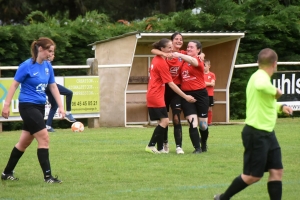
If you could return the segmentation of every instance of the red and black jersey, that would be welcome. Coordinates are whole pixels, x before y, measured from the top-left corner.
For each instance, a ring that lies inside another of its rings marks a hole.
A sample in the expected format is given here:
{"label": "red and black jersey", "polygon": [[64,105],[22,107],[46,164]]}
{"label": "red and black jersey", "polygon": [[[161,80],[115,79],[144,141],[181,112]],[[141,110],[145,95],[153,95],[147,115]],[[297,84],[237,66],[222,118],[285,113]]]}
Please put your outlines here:
{"label": "red and black jersey", "polygon": [[[180,72],[180,68],[181,68],[184,61],[180,58],[175,58],[175,57],[171,59],[166,59],[167,62],[169,66],[169,70],[171,74],[173,81],[176,85],[180,85],[181,83]],[[186,51],[182,50],[180,50],[179,53],[186,54]]]}
{"label": "red and black jersey", "polygon": [[193,66],[187,62],[184,62],[181,68],[181,89],[184,91],[192,91],[206,88],[206,86],[204,78],[204,62],[202,61],[197,57],[194,58],[196,58],[198,62],[198,66],[196,67]]}
{"label": "red and black jersey", "polygon": [[169,71],[169,67],[165,60],[165,59],[160,56],[155,56],[152,60],[151,67],[150,65],[149,71],[150,75],[149,78],[147,96],[147,107],[155,107],[153,108],[165,107],[164,95],[165,89],[165,83],[167,83],[172,82],[172,78]]}

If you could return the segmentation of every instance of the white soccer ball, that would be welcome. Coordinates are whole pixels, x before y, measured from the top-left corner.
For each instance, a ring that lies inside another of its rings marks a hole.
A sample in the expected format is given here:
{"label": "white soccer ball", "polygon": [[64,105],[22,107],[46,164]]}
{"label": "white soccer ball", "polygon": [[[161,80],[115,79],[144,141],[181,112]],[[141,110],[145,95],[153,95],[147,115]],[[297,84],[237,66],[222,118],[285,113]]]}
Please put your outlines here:
{"label": "white soccer ball", "polygon": [[71,126],[71,130],[74,132],[83,132],[84,130],[84,125],[80,122],[74,122]]}

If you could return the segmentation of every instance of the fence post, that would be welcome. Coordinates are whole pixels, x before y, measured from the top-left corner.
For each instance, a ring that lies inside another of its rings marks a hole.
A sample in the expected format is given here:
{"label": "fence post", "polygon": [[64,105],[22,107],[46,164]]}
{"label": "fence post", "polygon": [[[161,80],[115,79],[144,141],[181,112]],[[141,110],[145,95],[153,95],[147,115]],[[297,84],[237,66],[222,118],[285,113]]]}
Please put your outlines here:
{"label": "fence post", "polygon": [[[91,66],[90,67],[88,71],[88,75],[97,75],[98,77],[98,62],[96,58],[88,58],[87,61],[87,65]],[[100,127],[99,118],[88,118],[88,128],[98,128]]]}

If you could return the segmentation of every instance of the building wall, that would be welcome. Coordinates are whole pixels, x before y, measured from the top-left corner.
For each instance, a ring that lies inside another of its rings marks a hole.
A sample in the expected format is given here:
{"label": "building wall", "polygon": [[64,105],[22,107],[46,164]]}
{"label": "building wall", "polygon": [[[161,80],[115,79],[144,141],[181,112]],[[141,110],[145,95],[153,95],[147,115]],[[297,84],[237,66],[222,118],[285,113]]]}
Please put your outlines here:
{"label": "building wall", "polygon": [[[101,126],[110,126],[115,127],[120,126],[124,127],[126,119],[126,102],[125,98],[126,88],[127,85],[136,45],[137,39],[135,35],[131,35],[126,37],[118,39],[103,43],[97,43],[95,51],[95,57],[97,58],[99,66],[98,70],[100,85],[100,101],[101,105],[100,112],[100,116],[101,116],[99,121]],[[126,66],[118,66],[119,65],[128,65]]]}

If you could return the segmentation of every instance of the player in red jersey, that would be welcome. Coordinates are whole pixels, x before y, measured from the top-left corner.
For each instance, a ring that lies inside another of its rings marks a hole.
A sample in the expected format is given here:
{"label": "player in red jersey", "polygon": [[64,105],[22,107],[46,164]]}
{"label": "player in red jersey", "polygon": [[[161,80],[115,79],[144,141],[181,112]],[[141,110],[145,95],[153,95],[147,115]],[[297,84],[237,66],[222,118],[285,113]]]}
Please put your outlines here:
{"label": "player in red jersey", "polygon": [[[181,109],[181,97],[176,93],[166,84],[165,91],[165,95],[164,97],[166,105],[167,110],[169,113],[169,106],[172,110],[172,119],[174,130],[174,136],[176,147],[176,154],[184,154],[182,147],[182,128],[180,119]],[[166,53],[157,49],[152,49],[151,52],[156,55],[160,55],[168,58],[166,60],[169,66],[169,70],[172,77],[174,83],[180,88],[181,79],[180,78],[180,68],[183,64],[183,60],[173,57],[171,53]],[[187,51],[181,50],[183,43],[183,37],[179,32],[175,32],[171,37],[173,48],[172,52],[177,52],[181,53],[186,54]],[[168,131],[165,132],[164,139],[164,150],[169,152],[168,137]]]}
{"label": "player in red jersey", "polygon": [[214,89],[216,78],[215,74],[214,73],[210,71],[211,63],[210,65],[210,60],[206,59],[204,61],[205,66],[204,69],[204,76],[206,85],[207,93],[208,91],[209,101],[208,118],[208,126],[212,125],[212,116],[213,116],[212,112],[212,108],[214,105],[214,98],[213,100],[214,94]]}
{"label": "player in red jersey", "polygon": [[[169,68],[164,56],[155,56],[152,61],[151,65],[149,69],[150,74],[148,86],[147,97],[147,105],[149,113],[150,120],[158,120],[158,125],[155,129],[148,145],[146,146],[145,151],[152,153],[169,153],[163,149],[163,137],[167,129],[169,122],[166,105],[164,100],[165,86],[166,82],[170,87],[173,90],[188,102],[193,103],[196,101],[193,97],[182,92],[178,87],[172,80],[171,74],[169,72]],[[172,53],[172,42],[166,38],[162,38],[159,42],[154,43],[153,46],[155,48],[166,53]],[[157,142],[157,149],[154,147]]]}
{"label": "player in red jersey", "polygon": [[[183,113],[190,125],[189,132],[192,143],[195,149],[193,153],[197,153],[206,152],[207,150],[208,127],[207,123],[208,105],[208,96],[205,83],[204,76],[204,62],[200,55],[202,46],[200,42],[196,40],[193,40],[188,43],[187,50],[187,55],[175,52],[173,56],[185,60],[181,69],[181,89],[187,94],[193,96],[196,100],[196,104],[191,104],[184,100],[182,102]],[[199,124],[199,128],[201,136],[201,149],[200,146],[200,139],[198,130],[197,128]]]}

